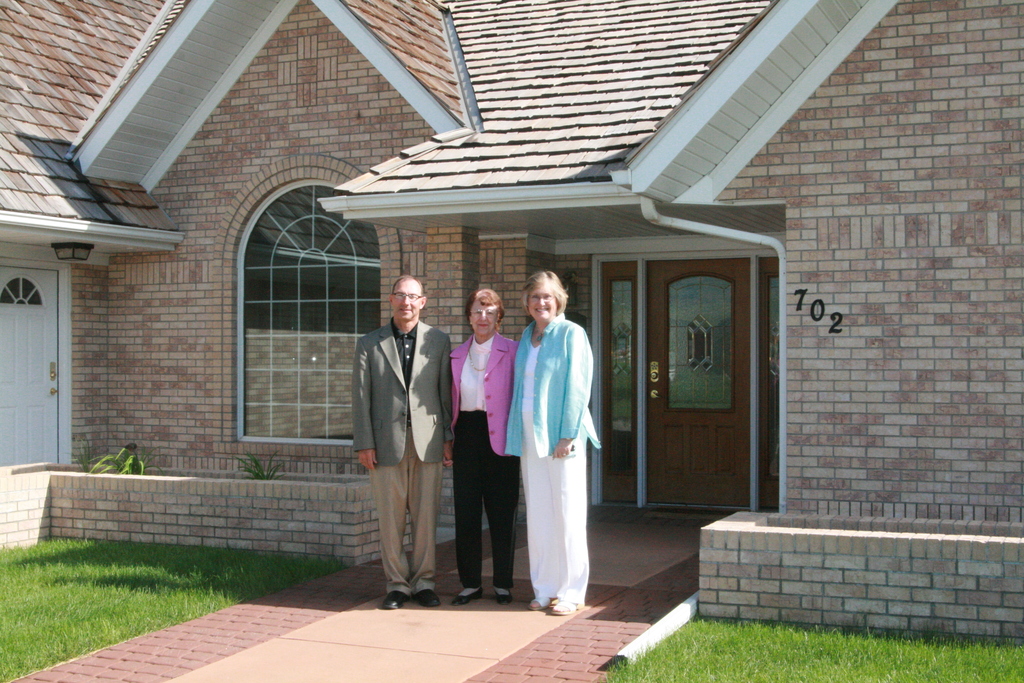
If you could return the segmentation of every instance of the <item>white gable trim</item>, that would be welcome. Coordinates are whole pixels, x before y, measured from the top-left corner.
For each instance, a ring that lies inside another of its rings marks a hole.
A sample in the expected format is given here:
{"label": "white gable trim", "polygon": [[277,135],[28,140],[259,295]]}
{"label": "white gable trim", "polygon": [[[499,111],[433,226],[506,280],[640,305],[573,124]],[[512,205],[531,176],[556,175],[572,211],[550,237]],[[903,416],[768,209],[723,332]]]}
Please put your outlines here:
{"label": "white gable trim", "polygon": [[805,0],[781,0],[767,15],[747,38],[742,40],[727,58],[725,63],[709,72],[704,83],[697,84],[695,94],[684,103],[682,107],[669,115],[656,135],[642,146],[628,163],[633,191],[644,193],[672,163],[687,146],[694,141],[712,117],[733,97],[768,57],[818,3]]}
{"label": "white gable trim", "polygon": [[753,158],[786,123],[878,23],[880,17],[887,15],[898,0],[870,0],[800,75],[796,80],[744,136],[738,145],[733,147],[715,169],[687,191],[673,201],[679,203],[713,203],[717,197],[749,163]]}
{"label": "white gable trim", "polygon": [[[895,4],[895,0],[780,0],[733,50],[694,88],[692,96],[666,118],[661,129],[628,159],[629,176],[620,175],[619,181],[628,180],[632,191],[664,201],[710,202],[727,185]],[[732,118],[716,122],[740,133],[737,137],[715,134],[716,117],[721,118],[729,105],[757,118],[746,123]],[[765,97],[776,84],[782,91],[761,111],[742,106],[744,96]],[[777,83],[778,64],[784,64],[793,81]]]}
{"label": "white gable trim", "polygon": [[[175,69],[188,71],[188,60],[181,57],[192,51],[227,50],[224,46],[206,46],[201,28],[206,19],[223,8],[223,15],[241,11],[240,0],[192,0],[172,24],[134,75],[125,84],[123,75],[109,91],[96,115],[83,130],[73,154],[85,174],[141,184],[150,191],[160,180],[295,6],[298,0],[265,1],[249,5],[249,17],[260,23],[236,54],[220,53],[227,65],[219,75],[214,69],[215,82],[192,109],[179,112],[181,123],[170,123],[173,134],[169,142],[150,139],[124,124],[150,110],[160,110],[160,95],[154,90],[161,75]],[[351,10],[339,0],[313,0],[324,14],[437,132],[444,132],[463,127],[463,123],[422,83],[412,75],[404,65]],[[131,164],[117,164],[118,170],[103,169],[113,161],[130,161],[132,154],[112,150],[115,142],[139,153]],[[139,57],[141,45],[121,74],[126,74]],[[145,39],[147,46],[159,24],[155,22]],[[257,12],[267,14],[261,21]],[[173,116],[164,122],[176,121]]]}
{"label": "white gable trim", "polygon": [[224,98],[258,53],[288,15],[297,3],[297,0],[283,0],[271,13],[217,82],[167,146],[154,164],[139,183],[148,191],[157,185],[160,180],[199,130],[203,124]]}
{"label": "white gable trim", "polygon": [[[74,155],[84,174],[89,176],[93,165],[102,154],[112,139],[121,132],[122,126],[129,114],[142,104],[157,75],[168,67],[180,50],[187,42],[192,33],[217,0],[199,0],[187,4],[179,17],[172,23],[165,36],[156,43],[153,50],[133,77],[116,96],[109,109],[101,113],[101,118],[94,122],[94,127],[84,133],[84,140]],[[149,172],[138,178],[115,178],[119,180],[142,183],[143,177],[150,177],[153,172],[151,168]],[[292,5],[298,0],[285,0]],[[145,37],[148,41],[152,36],[148,32]],[[163,12],[156,20],[163,20]],[[153,187],[143,185],[147,191]]]}

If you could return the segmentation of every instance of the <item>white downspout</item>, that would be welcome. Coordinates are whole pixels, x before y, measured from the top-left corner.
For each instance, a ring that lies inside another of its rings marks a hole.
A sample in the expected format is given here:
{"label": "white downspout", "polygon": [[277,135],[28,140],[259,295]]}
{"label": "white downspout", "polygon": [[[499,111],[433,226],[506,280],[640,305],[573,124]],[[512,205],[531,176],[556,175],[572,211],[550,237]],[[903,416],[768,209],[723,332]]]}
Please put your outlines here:
{"label": "white downspout", "polygon": [[785,305],[786,287],[786,252],[783,243],[774,237],[706,224],[673,217],[659,213],[654,200],[641,195],[641,206],[645,219],[654,224],[676,230],[707,235],[745,243],[771,247],[777,254],[779,261],[779,294],[780,298],[779,315],[779,474],[780,493],[779,508],[780,513],[786,513],[787,490],[787,376],[786,309]]}

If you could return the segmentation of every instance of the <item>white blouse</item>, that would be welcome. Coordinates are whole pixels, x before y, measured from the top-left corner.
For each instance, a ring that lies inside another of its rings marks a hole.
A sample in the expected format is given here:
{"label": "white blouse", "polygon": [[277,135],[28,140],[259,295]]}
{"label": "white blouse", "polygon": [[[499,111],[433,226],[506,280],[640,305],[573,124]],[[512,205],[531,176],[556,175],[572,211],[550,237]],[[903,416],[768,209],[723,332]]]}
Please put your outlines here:
{"label": "white blouse", "polygon": [[494,337],[493,336],[481,345],[473,339],[460,378],[460,403],[459,410],[464,411],[486,410],[485,398],[484,379]]}

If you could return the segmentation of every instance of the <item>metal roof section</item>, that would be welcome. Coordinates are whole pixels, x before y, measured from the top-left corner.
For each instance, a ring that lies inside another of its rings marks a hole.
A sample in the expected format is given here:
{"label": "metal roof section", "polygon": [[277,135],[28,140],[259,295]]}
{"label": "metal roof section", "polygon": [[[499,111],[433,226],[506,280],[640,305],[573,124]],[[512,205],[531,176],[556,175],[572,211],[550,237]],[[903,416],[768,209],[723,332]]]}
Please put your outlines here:
{"label": "metal roof section", "polygon": [[780,0],[723,59],[665,121],[656,134],[638,148],[627,162],[627,170],[615,178],[633,191],[663,202],[711,203],[862,40],[894,6],[897,0]]}
{"label": "metal roof section", "polygon": [[61,223],[103,224],[174,230],[170,221],[140,185],[86,177],[65,159],[72,140],[95,108],[159,10],[159,2],[124,3],[117,0],[93,0],[89,3],[29,2],[4,3],[0,8],[0,214],[0,240],[23,242],[40,221],[52,220]]}
{"label": "metal roof section", "polygon": [[[155,39],[138,55],[139,63],[128,66],[109,104],[84,134],[74,157],[88,175],[141,184],[146,189],[154,187],[296,4],[297,0],[190,0],[184,4],[171,0],[179,11],[150,33]],[[445,131],[464,125],[450,107],[461,102],[444,39],[444,31],[439,8],[425,0],[372,6],[359,0],[350,0],[363,14],[359,14],[340,0],[312,0],[315,4],[436,130]],[[432,33],[441,37],[419,50],[414,40],[401,52],[392,51],[387,42],[397,45],[420,30],[428,31],[433,23]],[[448,59],[450,77],[445,76],[444,59]]]}

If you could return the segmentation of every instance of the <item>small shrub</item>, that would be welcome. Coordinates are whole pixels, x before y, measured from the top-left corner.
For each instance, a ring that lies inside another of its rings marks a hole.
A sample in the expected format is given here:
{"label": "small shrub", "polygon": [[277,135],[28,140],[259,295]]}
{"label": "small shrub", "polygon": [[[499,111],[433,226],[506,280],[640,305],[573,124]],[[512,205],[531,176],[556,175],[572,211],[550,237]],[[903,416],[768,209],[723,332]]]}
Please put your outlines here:
{"label": "small shrub", "polygon": [[139,449],[136,443],[129,443],[116,454],[112,454],[102,457],[87,471],[91,474],[101,474],[110,473],[126,475],[143,475],[150,469],[160,470],[160,468],[152,464],[152,460],[157,456],[152,452]]}
{"label": "small shrub", "polygon": [[86,473],[90,473],[94,465],[95,457],[92,451],[91,445],[86,439],[79,437],[75,437],[72,449],[72,459],[74,463],[81,467],[82,471]]}
{"label": "small shrub", "polygon": [[235,456],[239,463],[239,469],[247,473],[251,479],[262,480],[273,480],[282,478],[284,475],[280,470],[283,463],[274,463],[274,459],[279,454],[275,451],[267,460],[265,465],[258,457],[248,452],[242,457]]}

